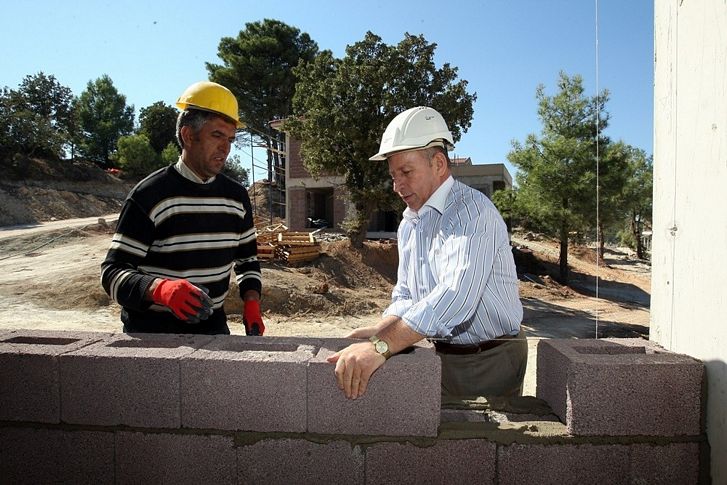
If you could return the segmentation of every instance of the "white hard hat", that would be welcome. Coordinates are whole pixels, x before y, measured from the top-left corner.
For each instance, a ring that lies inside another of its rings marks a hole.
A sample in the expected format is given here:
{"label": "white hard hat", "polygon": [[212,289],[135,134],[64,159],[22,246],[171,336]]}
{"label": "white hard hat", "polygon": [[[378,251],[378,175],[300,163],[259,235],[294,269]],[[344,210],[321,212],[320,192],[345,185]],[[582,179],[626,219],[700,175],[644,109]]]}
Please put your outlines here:
{"label": "white hard hat", "polygon": [[453,138],[441,114],[432,108],[426,107],[414,107],[399,114],[390,122],[382,136],[379,152],[368,160],[386,160],[388,156],[396,152],[424,148],[436,142],[448,150],[454,150]]}

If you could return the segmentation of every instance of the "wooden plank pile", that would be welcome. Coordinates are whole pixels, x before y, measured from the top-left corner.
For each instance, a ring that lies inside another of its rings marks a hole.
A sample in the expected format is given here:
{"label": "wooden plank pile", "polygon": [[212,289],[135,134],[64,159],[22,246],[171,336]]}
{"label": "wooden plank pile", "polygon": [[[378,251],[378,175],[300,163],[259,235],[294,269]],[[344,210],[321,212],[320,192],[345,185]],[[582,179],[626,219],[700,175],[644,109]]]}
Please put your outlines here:
{"label": "wooden plank pile", "polygon": [[265,225],[264,223],[256,223],[257,235],[257,246],[258,258],[261,260],[274,260],[276,251],[278,235],[288,230],[284,224]]}
{"label": "wooden plank pile", "polygon": [[314,233],[289,231],[284,224],[266,225],[262,224],[256,224],[257,232],[257,243],[258,259],[267,261],[280,260],[291,266],[302,264],[314,260],[320,256],[320,244]]}
{"label": "wooden plank pile", "polygon": [[302,264],[317,259],[320,255],[320,245],[313,234],[308,232],[283,232],[278,234],[276,254],[277,258],[284,261],[289,265],[295,265]]}

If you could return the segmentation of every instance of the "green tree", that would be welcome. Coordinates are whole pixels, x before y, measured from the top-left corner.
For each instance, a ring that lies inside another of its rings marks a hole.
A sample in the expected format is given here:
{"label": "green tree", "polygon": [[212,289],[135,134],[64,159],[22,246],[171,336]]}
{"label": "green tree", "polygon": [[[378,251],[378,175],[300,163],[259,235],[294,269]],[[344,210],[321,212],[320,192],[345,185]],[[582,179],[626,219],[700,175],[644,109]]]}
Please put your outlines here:
{"label": "green tree", "polygon": [[160,157],[154,150],[151,145],[147,136],[143,135],[129,135],[121,136],[118,140],[117,149],[112,158],[127,176],[136,177],[143,177],[154,171],[162,166]]}
{"label": "green tree", "polygon": [[82,141],[79,150],[86,157],[102,166],[108,166],[113,152],[120,137],[132,133],[134,122],[134,105],[126,106],[126,96],[119,93],[108,75],[104,75],[94,81],[89,81],[86,89],[79,97],[77,109]]}
{"label": "green tree", "polygon": [[615,143],[610,143],[599,151],[599,178],[597,183],[598,189],[598,211],[594,207],[593,215],[598,217],[599,242],[598,255],[602,261],[605,253],[605,241],[616,234],[622,225],[625,217],[624,204],[628,202],[624,198],[624,188],[629,181],[632,174],[629,164],[632,148],[620,141]]}
{"label": "green tree", "polygon": [[380,138],[388,123],[400,112],[415,106],[430,106],[439,111],[447,121],[455,141],[469,128],[473,114],[473,104],[477,95],[466,92],[467,80],[457,80],[457,68],[445,63],[440,69],[433,63],[436,44],[428,43],[424,37],[407,34],[397,45],[387,45],[375,34],[368,31],[363,40],[347,47],[345,58],[336,60],[330,51],[321,52],[314,61],[302,64],[293,71],[300,77],[294,98],[294,116],[285,125],[302,143],[302,155],[307,169],[315,176],[326,174],[342,174],[355,211],[346,222],[347,231],[354,245],[362,244],[371,213],[376,209],[389,209],[400,206],[391,189],[387,164],[368,160],[378,149]]}
{"label": "green tree", "polygon": [[523,211],[538,222],[547,232],[558,237],[560,244],[559,272],[562,282],[568,282],[568,244],[570,231],[582,231],[588,227],[595,215],[596,141],[599,135],[599,146],[606,147],[610,142],[601,132],[608,126],[608,114],[602,109],[609,97],[606,90],[592,97],[585,97],[582,78],[577,75],[571,78],[561,71],[558,82],[558,93],[553,96],[547,96],[543,85],[538,86],[536,93],[538,104],[538,115],[542,124],[541,137],[529,134],[523,144],[514,140],[512,150],[508,155],[508,160],[519,169],[517,179],[519,188],[517,201]]}
{"label": "green tree", "polygon": [[622,206],[626,214],[626,220],[638,258],[643,259],[647,256],[641,237],[642,230],[652,225],[653,179],[653,159],[641,149],[625,146],[628,154],[629,177],[623,188]]}
{"label": "green tree", "polygon": [[73,96],[70,88],[61,85],[54,76],[40,72],[35,75],[27,75],[16,90],[11,90],[6,87],[0,93],[0,156],[6,159],[15,153],[40,156],[59,160],[64,154],[64,149],[70,142],[70,129],[72,125],[72,106]]}
{"label": "green tree", "polygon": [[167,147],[169,143],[175,143],[176,137],[176,120],[179,112],[173,107],[168,105],[161,101],[158,101],[153,104],[145,108],[141,108],[139,119],[140,126],[139,133],[147,136],[152,147],[159,155]]}
{"label": "green tree", "polygon": [[249,132],[257,138],[257,142],[267,147],[268,179],[282,185],[284,181],[282,162],[278,151],[282,149],[281,135],[270,127],[269,121],[288,117],[292,111],[292,100],[297,80],[293,70],[301,61],[311,61],[318,51],[318,47],[308,34],[277,20],[266,19],[262,21],[246,23],[245,30],[240,31],[237,37],[223,37],[219,43],[218,55],[224,64],[206,63],[211,80],[226,86],[236,95],[242,120],[247,124]]}
{"label": "green tree", "polygon": [[248,171],[242,167],[241,162],[239,156],[235,154],[228,157],[223,169],[223,173],[228,176],[237,181],[245,187],[249,187],[249,182]]}
{"label": "green tree", "polygon": [[161,155],[161,159],[164,165],[169,165],[177,162],[180,155],[180,151],[176,142],[172,141],[162,150]]}

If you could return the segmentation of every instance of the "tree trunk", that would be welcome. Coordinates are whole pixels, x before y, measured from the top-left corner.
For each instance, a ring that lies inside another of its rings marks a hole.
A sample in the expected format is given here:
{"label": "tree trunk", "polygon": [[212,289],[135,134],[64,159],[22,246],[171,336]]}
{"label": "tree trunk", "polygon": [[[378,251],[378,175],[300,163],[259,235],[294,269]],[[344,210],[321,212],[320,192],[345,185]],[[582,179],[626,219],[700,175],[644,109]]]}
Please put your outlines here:
{"label": "tree trunk", "polygon": [[568,228],[566,223],[562,220],[560,231],[560,253],[559,262],[560,282],[563,284],[567,284],[569,279],[568,262]]}
{"label": "tree trunk", "polygon": [[599,221],[598,225],[599,235],[597,255],[598,260],[599,264],[603,262],[605,266],[605,246],[604,229],[603,222]]}
{"label": "tree trunk", "polygon": [[363,201],[354,201],[354,209],[355,213],[350,219],[346,221],[347,230],[347,234],[351,242],[352,247],[361,249],[363,247],[363,243],[366,238],[366,234],[368,230],[370,216],[375,206],[375,202],[363,200]]}
{"label": "tree trunk", "polygon": [[631,220],[631,227],[632,235],[635,239],[636,253],[638,259],[644,259],[644,250],[641,237],[640,225],[638,221],[636,215],[632,215]]}

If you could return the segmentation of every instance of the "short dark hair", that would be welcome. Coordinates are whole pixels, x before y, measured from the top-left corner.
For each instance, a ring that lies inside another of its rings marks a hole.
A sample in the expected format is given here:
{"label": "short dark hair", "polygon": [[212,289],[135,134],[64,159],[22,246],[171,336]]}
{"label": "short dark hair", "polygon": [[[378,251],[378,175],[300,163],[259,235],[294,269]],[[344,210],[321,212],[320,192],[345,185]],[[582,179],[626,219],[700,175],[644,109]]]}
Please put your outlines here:
{"label": "short dark hair", "polygon": [[176,126],[176,131],[177,141],[182,150],[184,147],[184,143],[181,135],[181,131],[184,126],[190,126],[195,134],[199,132],[206,122],[216,117],[222,117],[219,115],[209,111],[194,109],[188,109],[181,112],[178,116]]}

